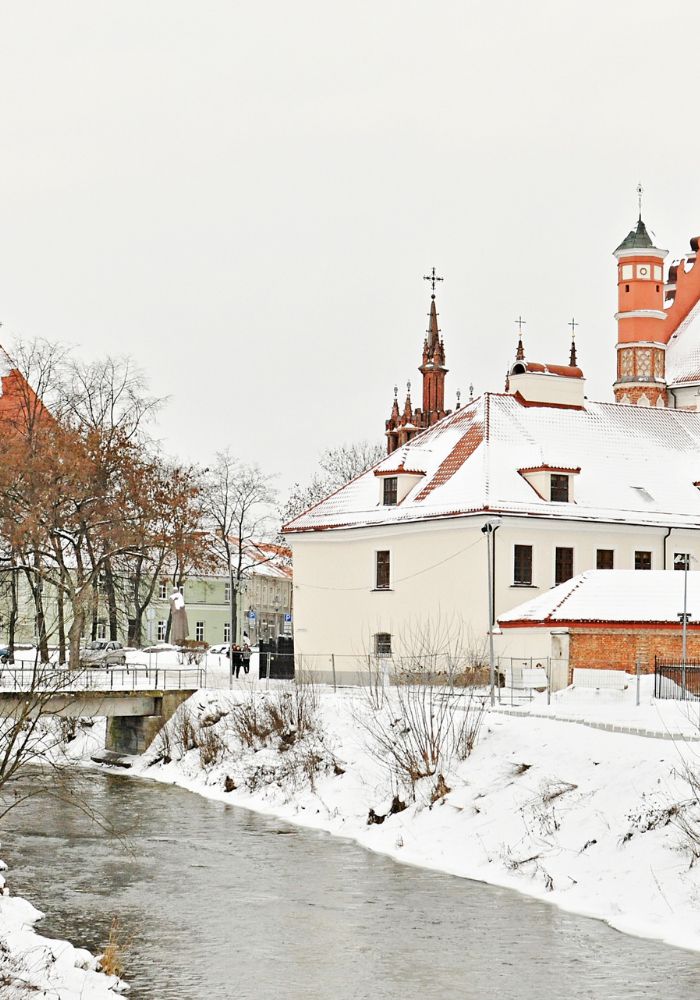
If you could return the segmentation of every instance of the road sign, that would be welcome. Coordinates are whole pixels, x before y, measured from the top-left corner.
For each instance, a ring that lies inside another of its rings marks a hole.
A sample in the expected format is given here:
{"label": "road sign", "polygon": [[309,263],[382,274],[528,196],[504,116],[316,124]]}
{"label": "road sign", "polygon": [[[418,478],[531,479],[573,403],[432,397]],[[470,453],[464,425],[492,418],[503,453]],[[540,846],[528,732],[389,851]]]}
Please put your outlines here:
{"label": "road sign", "polygon": [[255,622],[257,617],[255,611],[250,610],[248,613],[248,620],[251,622]]}
{"label": "road sign", "polygon": [[284,622],[287,623],[291,623],[292,621],[292,617],[291,613],[285,613],[284,618]]}

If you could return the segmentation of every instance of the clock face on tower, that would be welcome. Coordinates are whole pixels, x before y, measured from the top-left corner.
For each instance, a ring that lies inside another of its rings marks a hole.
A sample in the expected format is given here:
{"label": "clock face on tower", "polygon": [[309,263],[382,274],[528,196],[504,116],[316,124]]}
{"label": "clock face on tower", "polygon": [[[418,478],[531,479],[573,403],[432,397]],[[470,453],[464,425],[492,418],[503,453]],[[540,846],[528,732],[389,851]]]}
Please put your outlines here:
{"label": "clock face on tower", "polygon": [[650,265],[639,265],[637,269],[637,276],[640,278],[650,278]]}

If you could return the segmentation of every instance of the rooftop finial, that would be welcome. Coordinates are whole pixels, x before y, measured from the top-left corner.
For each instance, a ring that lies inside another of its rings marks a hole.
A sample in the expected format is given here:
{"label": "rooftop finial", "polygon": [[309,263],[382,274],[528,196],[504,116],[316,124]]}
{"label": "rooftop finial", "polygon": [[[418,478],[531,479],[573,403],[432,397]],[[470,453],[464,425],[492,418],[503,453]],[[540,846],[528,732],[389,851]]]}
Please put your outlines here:
{"label": "rooftop finial", "polygon": [[636,190],[638,198],[639,216],[639,222],[642,218],[642,202],[644,190],[640,181],[637,185]]}
{"label": "rooftop finial", "polygon": [[515,322],[519,329],[519,336],[516,354],[516,361],[524,360],[525,356],[523,343],[522,340],[522,326],[526,325],[526,321],[519,315]]}
{"label": "rooftop finial", "polygon": [[410,397],[411,386],[411,382],[409,379],[407,382],[407,392]]}
{"label": "rooftop finial", "polygon": [[432,267],[431,274],[423,276],[423,280],[431,281],[431,287],[432,291],[431,298],[434,299],[435,297],[435,288],[436,282],[445,280],[441,277],[437,276],[435,267]]}
{"label": "rooftop finial", "polygon": [[394,398],[396,401],[398,394],[398,387],[396,383],[393,388],[394,392]]}
{"label": "rooftop finial", "polygon": [[470,383],[469,388],[469,396],[470,402],[473,400],[474,396],[474,387],[473,383]]}
{"label": "rooftop finial", "polygon": [[572,332],[571,338],[570,361],[569,360],[570,366],[575,367],[577,366],[575,335],[575,329],[579,324],[576,322],[574,316],[568,324],[571,328]]}
{"label": "rooftop finial", "polygon": [[461,406],[461,390],[457,388],[456,393],[456,409],[459,409]]}

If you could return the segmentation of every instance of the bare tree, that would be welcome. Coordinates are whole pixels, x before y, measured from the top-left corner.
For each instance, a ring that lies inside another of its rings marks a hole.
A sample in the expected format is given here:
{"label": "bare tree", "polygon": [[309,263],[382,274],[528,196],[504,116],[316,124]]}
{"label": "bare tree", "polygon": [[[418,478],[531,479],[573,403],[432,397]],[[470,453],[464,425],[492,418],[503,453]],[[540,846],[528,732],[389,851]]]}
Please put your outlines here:
{"label": "bare tree", "polygon": [[211,551],[219,563],[225,565],[230,576],[231,590],[231,643],[236,642],[238,595],[242,581],[252,567],[272,559],[272,554],[263,552],[255,545],[269,536],[273,522],[273,507],[276,497],[272,477],[262,473],[258,466],[241,463],[226,450],[216,455],[214,465],[207,471],[202,494],[204,520],[209,532]]}
{"label": "bare tree", "polygon": [[345,444],[335,448],[324,450],[319,459],[319,470],[306,485],[295,483],[279,513],[282,525],[286,524],[322,500],[341,487],[377,464],[381,459],[387,457],[384,445],[363,440],[355,443]]}

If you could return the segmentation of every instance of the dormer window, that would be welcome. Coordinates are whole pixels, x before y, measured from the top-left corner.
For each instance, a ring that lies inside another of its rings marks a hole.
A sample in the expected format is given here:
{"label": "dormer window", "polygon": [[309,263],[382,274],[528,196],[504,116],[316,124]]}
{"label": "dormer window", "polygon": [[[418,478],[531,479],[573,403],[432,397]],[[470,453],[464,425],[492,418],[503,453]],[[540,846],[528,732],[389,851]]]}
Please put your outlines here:
{"label": "dormer window", "polygon": [[550,500],[557,502],[569,502],[569,475],[558,473],[552,473],[550,477]]}
{"label": "dormer window", "polygon": [[557,503],[574,503],[574,479],[581,471],[580,467],[572,468],[554,467],[544,465],[518,470],[521,475],[542,500]]}
{"label": "dormer window", "polygon": [[392,506],[397,504],[398,488],[398,478],[395,476],[383,477],[383,505],[388,506]]}

